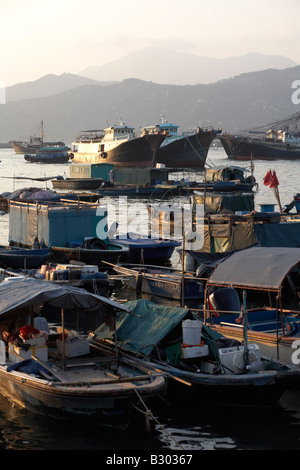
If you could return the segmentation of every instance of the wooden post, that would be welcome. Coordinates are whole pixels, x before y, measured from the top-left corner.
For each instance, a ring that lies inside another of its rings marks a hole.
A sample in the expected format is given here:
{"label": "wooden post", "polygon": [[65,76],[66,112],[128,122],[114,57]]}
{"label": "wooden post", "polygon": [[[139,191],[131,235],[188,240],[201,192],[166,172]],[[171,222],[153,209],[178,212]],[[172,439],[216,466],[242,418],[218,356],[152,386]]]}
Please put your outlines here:
{"label": "wooden post", "polygon": [[64,321],[64,310],[65,309],[61,308],[61,314],[62,332],[62,360],[64,363],[65,359],[65,338]]}

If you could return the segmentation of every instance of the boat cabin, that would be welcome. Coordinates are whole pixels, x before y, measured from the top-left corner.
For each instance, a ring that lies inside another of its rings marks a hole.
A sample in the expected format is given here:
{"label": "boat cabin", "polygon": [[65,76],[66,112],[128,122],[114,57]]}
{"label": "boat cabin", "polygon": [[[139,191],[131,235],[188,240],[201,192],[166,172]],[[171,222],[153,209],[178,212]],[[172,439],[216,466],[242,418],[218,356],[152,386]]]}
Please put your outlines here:
{"label": "boat cabin", "polygon": [[177,136],[178,134],[178,130],[179,126],[166,122],[164,122],[159,124],[151,126],[143,127],[143,132],[146,133],[151,134],[155,134],[159,133],[164,134],[170,137],[171,136]]}
{"label": "boat cabin", "polygon": [[130,127],[123,123],[118,126],[111,126],[105,129],[104,128],[105,134],[102,140],[112,140],[125,139],[126,137],[129,139],[134,137],[134,128]]}

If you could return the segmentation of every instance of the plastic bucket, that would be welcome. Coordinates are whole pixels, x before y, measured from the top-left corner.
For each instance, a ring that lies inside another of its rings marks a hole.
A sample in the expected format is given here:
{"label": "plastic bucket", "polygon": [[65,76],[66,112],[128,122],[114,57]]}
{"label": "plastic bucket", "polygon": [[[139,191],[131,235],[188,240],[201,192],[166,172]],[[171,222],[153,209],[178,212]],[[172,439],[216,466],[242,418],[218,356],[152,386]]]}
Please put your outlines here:
{"label": "plastic bucket", "polygon": [[198,345],[200,344],[201,340],[202,322],[198,320],[184,320],[182,323],[183,339],[183,343],[191,346]]}

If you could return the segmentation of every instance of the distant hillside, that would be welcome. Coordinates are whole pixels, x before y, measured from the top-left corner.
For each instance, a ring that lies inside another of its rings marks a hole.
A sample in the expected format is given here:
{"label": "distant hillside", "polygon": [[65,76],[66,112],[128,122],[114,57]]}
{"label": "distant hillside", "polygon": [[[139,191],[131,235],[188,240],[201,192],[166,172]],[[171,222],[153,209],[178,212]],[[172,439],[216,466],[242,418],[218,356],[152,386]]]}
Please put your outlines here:
{"label": "distant hillside", "polygon": [[101,82],[89,78],[67,73],[64,73],[60,75],[48,74],[35,81],[26,82],[13,85],[6,88],[6,101],[15,101],[25,99],[44,97],[56,94],[85,85],[105,85],[115,83],[111,81]]}
{"label": "distant hillside", "polygon": [[208,126],[234,132],[247,128],[251,128],[281,119],[297,112],[300,106],[292,103],[292,82],[300,78],[300,66],[282,70],[268,70],[243,74],[233,78],[206,85],[163,85],[136,79],[128,79],[116,84],[104,86],[94,85],[84,85],[55,95],[11,102],[0,106],[0,141],[27,138],[43,119],[47,140],[63,140],[70,144],[80,130],[89,129],[102,129],[108,125],[117,124],[119,117],[138,130],[142,126],[158,123],[161,112],[171,122],[178,124],[182,131],[196,128],[198,126]]}
{"label": "distant hillside", "polygon": [[161,84],[174,84],[183,85],[188,84],[192,85],[213,83],[222,79],[230,78],[243,73],[265,70],[271,68],[279,69],[279,70],[298,65],[294,61],[282,56],[258,54],[259,53],[249,53],[239,57],[231,57],[222,59],[198,56],[193,54],[184,53],[156,48],[149,48],[134,52],[118,60],[106,63],[100,66],[91,66],[80,72],[79,75],[101,81],[106,80],[110,80],[121,81],[128,78],[136,78]]}

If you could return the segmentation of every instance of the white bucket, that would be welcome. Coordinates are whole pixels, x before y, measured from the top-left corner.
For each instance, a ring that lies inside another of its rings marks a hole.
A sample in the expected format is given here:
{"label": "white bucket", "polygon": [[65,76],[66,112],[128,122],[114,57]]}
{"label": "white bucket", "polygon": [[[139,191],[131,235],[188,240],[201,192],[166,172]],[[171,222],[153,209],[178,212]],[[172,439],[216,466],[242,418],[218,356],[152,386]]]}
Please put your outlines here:
{"label": "white bucket", "polygon": [[182,322],[183,336],[183,343],[193,346],[198,345],[200,344],[201,340],[202,322],[198,320],[185,320]]}

